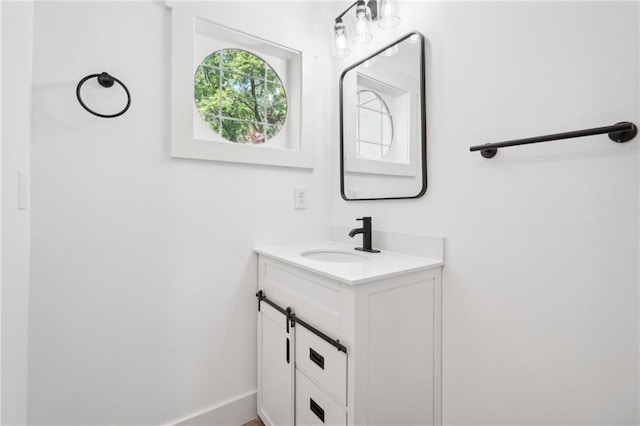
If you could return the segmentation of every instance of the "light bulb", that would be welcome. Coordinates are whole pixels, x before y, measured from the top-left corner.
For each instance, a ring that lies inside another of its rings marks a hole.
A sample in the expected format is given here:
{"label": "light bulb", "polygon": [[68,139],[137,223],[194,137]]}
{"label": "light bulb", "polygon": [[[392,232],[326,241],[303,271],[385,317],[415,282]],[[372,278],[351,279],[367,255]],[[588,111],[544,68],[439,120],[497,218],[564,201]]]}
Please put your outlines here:
{"label": "light bulb", "polygon": [[369,30],[369,19],[368,21],[370,15],[367,8],[364,4],[364,1],[360,0],[362,1],[358,1],[355,11],[356,19],[353,42],[357,44],[365,44],[370,42],[373,37]]}
{"label": "light bulb", "polygon": [[380,28],[387,29],[393,28],[400,23],[400,18],[395,15],[394,4],[393,6],[392,0],[382,0],[382,4],[380,10],[378,25]]}
{"label": "light bulb", "polygon": [[347,48],[347,41],[344,32],[338,32],[337,31],[335,40],[336,48],[340,50]]}
{"label": "light bulb", "polygon": [[337,58],[344,58],[348,56],[351,52],[349,45],[349,41],[347,32],[347,28],[344,23],[340,20],[336,20],[333,30],[333,56]]}

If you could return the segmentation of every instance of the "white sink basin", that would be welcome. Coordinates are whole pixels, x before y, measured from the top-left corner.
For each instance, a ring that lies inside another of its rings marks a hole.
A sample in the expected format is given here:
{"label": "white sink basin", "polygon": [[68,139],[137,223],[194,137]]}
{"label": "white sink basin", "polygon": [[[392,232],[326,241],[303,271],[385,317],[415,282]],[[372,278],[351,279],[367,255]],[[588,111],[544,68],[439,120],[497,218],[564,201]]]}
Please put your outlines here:
{"label": "white sink basin", "polygon": [[[373,254],[354,250],[354,246],[350,244],[328,241],[310,241],[312,242],[295,243],[277,246],[256,248],[253,250],[262,257],[289,264],[340,282],[347,285],[358,285],[415,271],[420,271],[442,266],[443,262],[441,257],[430,258],[409,254],[405,254],[384,250],[380,253]],[[427,244],[429,251],[433,245],[442,254],[443,246],[443,239],[429,237]],[[414,239],[408,239],[408,245],[414,244]]]}
{"label": "white sink basin", "polygon": [[338,263],[349,263],[358,262],[368,259],[364,256],[356,253],[336,250],[319,249],[317,250],[309,250],[301,252],[301,256],[308,259],[325,262]]}

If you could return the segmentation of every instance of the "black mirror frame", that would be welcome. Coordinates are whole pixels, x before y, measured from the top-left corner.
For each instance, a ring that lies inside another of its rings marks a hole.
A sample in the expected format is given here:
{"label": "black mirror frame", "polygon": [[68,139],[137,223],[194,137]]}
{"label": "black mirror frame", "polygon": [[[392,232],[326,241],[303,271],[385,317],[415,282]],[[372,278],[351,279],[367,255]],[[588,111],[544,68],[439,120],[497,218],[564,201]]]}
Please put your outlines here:
{"label": "black mirror frame", "polygon": [[[342,198],[346,201],[360,201],[383,200],[406,199],[414,199],[422,197],[426,193],[427,187],[427,134],[426,111],[426,71],[425,38],[419,31],[413,31],[375,52],[371,55],[348,67],[342,72],[339,81],[339,109],[340,143],[340,189]],[[420,192],[416,196],[396,197],[368,198],[348,198],[345,193],[344,182],[344,114],[343,81],[346,73],[383,52],[387,49],[408,39],[416,34],[420,41],[420,101],[421,137],[422,135],[421,146],[422,187]]]}

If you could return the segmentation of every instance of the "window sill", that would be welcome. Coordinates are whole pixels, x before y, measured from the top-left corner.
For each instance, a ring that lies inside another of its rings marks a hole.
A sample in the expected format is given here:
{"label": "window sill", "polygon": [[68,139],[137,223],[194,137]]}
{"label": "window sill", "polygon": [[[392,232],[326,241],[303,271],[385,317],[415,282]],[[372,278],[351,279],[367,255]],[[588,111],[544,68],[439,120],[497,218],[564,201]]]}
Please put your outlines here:
{"label": "window sill", "polygon": [[314,160],[313,155],[300,151],[269,147],[265,145],[248,145],[225,142],[208,141],[186,138],[173,141],[171,156],[177,158],[197,159],[241,163],[308,169],[314,169]]}
{"label": "window sill", "polygon": [[415,164],[408,164],[371,160],[367,160],[355,158],[345,158],[344,169],[346,173],[356,173],[382,175],[414,177],[417,173]]}

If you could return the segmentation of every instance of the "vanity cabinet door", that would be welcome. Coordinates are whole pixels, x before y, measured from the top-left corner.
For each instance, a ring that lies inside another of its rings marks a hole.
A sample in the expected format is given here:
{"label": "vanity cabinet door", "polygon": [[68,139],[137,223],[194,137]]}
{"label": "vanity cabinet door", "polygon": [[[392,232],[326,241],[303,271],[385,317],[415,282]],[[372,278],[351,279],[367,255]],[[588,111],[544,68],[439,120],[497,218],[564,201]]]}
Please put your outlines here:
{"label": "vanity cabinet door", "polygon": [[292,328],[287,333],[286,319],[284,315],[265,303],[264,302],[258,315],[258,414],[266,426],[286,426],[294,424],[293,418],[294,358],[294,334]]}

